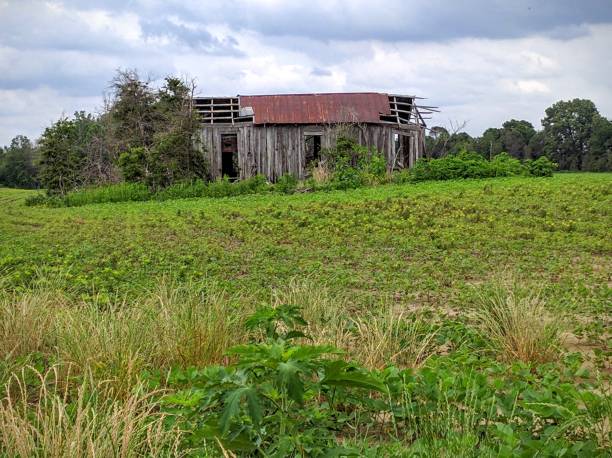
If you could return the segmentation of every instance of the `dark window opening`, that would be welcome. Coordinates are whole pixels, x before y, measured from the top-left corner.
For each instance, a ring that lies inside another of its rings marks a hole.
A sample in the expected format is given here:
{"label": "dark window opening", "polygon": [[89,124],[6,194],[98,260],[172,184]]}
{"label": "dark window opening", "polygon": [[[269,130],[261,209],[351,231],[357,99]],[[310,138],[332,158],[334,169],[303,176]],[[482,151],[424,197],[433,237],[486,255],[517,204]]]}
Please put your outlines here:
{"label": "dark window opening", "polygon": [[321,134],[309,134],[305,136],[305,163],[307,167],[312,164],[317,163],[321,158]]}
{"label": "dark window opening", "polygon": [[406,168],[412,167],[411,154],[412,156],[412,146],[411,137],[406,135],[401,136],[403,163],[403,167]]}
{"label": "dark window opening", "polygon": [[222,169],[222,176],[227,176],[231,179],[237,179],[239,175],[237,142],[237,135],[232,134],[230,135],[221,135],[221,153],[222,159],[221,163]]}

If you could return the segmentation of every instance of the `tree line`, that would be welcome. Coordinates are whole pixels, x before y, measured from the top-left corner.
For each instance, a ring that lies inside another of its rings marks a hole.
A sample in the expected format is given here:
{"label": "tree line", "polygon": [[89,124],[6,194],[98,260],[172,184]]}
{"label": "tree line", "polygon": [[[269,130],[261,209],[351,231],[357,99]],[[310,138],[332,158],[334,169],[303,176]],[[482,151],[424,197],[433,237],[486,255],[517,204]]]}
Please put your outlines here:
{"label": "tree line", "polygon": [[[47,128],[35,143],[23,135],[16,136],[8,146],[0,147],[0,185],[21,188],[45,188],[51,194],[64,194],[73,189],[125,181],[145,184],[152,190],[162,189],[174,183],[208,177],[208,166],[197,144],[198,117],[193,105],[194,83],[172,76],[166,77],[161,87],[155,88],[150,80],[142,80],[134,70],[119,71],[111,83],[111,93],[100,114],[95,115],[81,111],[70,117],[63,117]],[[612,122],[600,115],[592,100],[576,99],[570,101],[560,101],[546,109],[541,130],[536,130],[529,121],[512,119],[495,128],[489,128],[479,137],[471,137],[456,125],[448,129],[437,125],[428,130],[425,140],[426,157],[437,158],[462,152],[475,152],[490,160],[504,151],[516,159],[536,159],[545,155],[558,164],[560,170],[585,171],[612,171]]]}
{"label": "tree line", "polygon": [[600,115],[594,103],[586,99],[575,99],[568,101],[560,101],[547,108],[542,123],[543,129],[538,131],[529,121],[514,119],[504,122],[500,128],[487,128],[480,137],[472,137],[461,130],[461,125],[452,131],[440,126],[431,127],[426,138],[426,155],[434,159],[463,151],[472,151],[490,159],[503,152],[521,160],[538,158],[545,155],[558,164],[560,170],[577,171],[612,171],[612,122]]}

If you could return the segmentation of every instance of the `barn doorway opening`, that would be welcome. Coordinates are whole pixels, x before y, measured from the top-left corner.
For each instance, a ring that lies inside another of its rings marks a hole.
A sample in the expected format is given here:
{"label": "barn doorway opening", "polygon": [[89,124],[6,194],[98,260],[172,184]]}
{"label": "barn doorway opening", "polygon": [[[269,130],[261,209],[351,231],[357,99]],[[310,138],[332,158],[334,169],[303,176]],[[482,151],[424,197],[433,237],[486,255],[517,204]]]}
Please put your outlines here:
{"label": "barn doorway opening", "polygon": [[305,163],[307,168],[312,165],[314,165],[320,161],[321,155],[321,134],[307,134],[304,136],[305,146]]}
{"label": "barn doorway opening", "polygon": [[409,168],[413,166],[412,159],[412,146],[411,137],[407,135],[401,135],[400,138],[401,159],[403,168]]}
{"label": "barn doorway opening", "polygon": [[239,174],[238,159],[237,138],[237,134],[225,134],[221,136],[221,157],[222,155],[221,167],[222,176],[227,176],[229,179],[234,180],[238,178]]}
{"label": "barn doorway opening", "polygon": [[393,158],[392,169],[395,170],[403,167],[402,152],[400,140],[400,135],[397,133],[393,133]]}

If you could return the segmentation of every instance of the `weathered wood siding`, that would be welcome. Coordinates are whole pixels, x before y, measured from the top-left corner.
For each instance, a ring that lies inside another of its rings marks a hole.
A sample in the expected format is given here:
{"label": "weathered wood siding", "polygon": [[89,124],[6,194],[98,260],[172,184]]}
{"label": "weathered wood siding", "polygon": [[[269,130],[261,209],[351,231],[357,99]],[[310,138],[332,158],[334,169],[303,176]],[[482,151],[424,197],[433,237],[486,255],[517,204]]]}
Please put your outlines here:
{"label": "weathered wood siding", "polygon": [[[237,134],[238,160],[241,180],[257,174],[263,174],[273,181],[286,173],[290,173],[301,179],[306,173],[304,136],[310,134],[321,134],[321,145],[322,149],[333,147],[340,132],[347,132],[362,145],[380,151],[385,157],[389,165],[412,166],[418,157],[422,156],[423,133],[419,127],[403,126],[388,124],[372,124],[349,126],[343,126],[342,131],[336,126],[304,125],[276,125],[256,126],[251,123],[230,125],[204,125],[200,131],[199,144],[208,160],[212,178],[218,178],[221,174],[221,135],[230,134]],[[410,153],[402,160],[396,159],[394,135],[407,136],[405,143]]]}

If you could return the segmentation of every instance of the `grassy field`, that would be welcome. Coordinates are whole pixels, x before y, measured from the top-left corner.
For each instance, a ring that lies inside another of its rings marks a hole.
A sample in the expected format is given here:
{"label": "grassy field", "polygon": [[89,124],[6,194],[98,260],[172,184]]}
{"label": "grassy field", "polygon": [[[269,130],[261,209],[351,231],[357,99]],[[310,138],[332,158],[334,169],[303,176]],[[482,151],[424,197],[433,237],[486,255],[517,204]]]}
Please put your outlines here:
{"label": "grassy field", "polygon": [[[245,329],[245,319],[262,306],[299,305],[314,344],[332,344],[345,352],[344,358],[387,378],[390,365],[413,378],[410,393],[432,402],[425,415],[388,413],[365,421],[352,415],[334,435],[336,442],[349,445],[366,456],[476,456],[532,456],[538,449],[541,456],[604,456],[610,444],[610,328],[612,324],[612,174],[559,174],[551,178],[508,178],[380,186],[353,190],[291,195],[257,195],[218,199],[192,199],[89,205],[71,208],[26,207],[23,202],[32,192],[0,188],[0,396],[0,456],[124,456],[188,454],[233,456],[226,442],[197,448],[163,405],[162,390],[177,390],[170,380],[151,387],[151,378],[164,379],[166,372],[233,362],[226,350],[253,337]],[[451,400],[458,386],[472,386],[478,379],[484,391],[476,399],[497,406],[483,417],[471,402]],[[361,405],[357,410],[365,417],[372,407]],[[440,388],[435,395],[424,389],[431,384]],[[501,414],[510,395],[510,413]]]}

